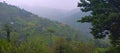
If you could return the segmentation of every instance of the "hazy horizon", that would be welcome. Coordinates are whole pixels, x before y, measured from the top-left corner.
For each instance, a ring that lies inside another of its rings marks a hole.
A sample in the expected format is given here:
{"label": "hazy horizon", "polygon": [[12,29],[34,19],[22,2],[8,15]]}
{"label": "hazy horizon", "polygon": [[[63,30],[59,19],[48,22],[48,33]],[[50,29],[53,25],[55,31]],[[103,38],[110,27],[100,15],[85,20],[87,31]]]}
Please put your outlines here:
{"label": "hazy horizon", "polygon": [[13,1],[9,0],[0,0],[0,2],[3,2],[4,1],[9,4],[19,6],[17,7],[25,8],[27,6],[36,7],[34,6],[39,7],[44,7],[57,9],[66,10],[71,10],[77,8],[77,2],[79,2],[79,0],[53,0],[55,1],[51,0],[11,0]]}

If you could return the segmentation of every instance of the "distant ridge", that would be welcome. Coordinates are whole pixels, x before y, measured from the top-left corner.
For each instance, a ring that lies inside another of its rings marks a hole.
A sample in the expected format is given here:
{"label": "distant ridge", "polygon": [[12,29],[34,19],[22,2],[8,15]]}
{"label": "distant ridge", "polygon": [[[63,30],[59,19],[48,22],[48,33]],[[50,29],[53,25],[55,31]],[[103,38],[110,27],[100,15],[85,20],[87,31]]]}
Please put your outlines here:
{"label": "distant ridge", "polygon": [[83,12],[79,9],[81,8],[77,8],[70,11],[61,10],[57,9],[46,8],[42,7],[44,8],[40,7],[29,7],[29,6],[24,9],[28,9],[27,8],[31,11],[29,12],[32,12],[38,15],[46,18],[49,19],[63,23],[69,25],[74,28],[83,32],[85,32],[83,33],[89,36],[91,36],[90,32],[89,34],[90,30],[89,28],[92,26],[88,23],[81,23],[76,21],[79,20],[83,17],[87,15],[90,15],[90,12]]}
{"label": "distant ridge", "polygon": [[44,35],[48,34],[47,30],[50,28],[56,32],[52,35],[59,36],[60,36],[68,38],[74,38],[74,36],[78,36],[78,39],[81,40],[87,40],[88,38],[88,37],[84,35],[81,31],[76,30],[65,24],[62,24],[58,22],[49,20],[38,16],[34,14],[23,9],[21,9],[15,6],[7,4],[8,3],[1,3],[0,1],[0,29],[1,31],[2,27],[4,27],[5,24],[8,24],[12,26],[17,33],[24,34],[28,33],[32,36]]}

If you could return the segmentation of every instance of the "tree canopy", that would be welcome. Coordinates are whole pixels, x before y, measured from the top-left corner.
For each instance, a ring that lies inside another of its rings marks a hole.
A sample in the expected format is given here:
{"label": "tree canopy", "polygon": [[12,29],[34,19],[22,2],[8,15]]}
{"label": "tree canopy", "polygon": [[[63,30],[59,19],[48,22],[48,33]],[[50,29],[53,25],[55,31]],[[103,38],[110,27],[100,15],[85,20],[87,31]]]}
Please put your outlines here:
{"label": "tree canopy", "polygon": [[93,27],[91,28],[91,32],[94,36],[94,38],[103,38],[107,36],[109,36],[110,39],[112,44],[115,46],[120,46],[120,0],[80,0],[79,4],[78,2],[78,7],[80,7],[83,12],[86,12],[91,11],[91,15],[90,16],[86,16],[84,17],[80,20],[78,21],[81,22],[89,22],[91,23]]}

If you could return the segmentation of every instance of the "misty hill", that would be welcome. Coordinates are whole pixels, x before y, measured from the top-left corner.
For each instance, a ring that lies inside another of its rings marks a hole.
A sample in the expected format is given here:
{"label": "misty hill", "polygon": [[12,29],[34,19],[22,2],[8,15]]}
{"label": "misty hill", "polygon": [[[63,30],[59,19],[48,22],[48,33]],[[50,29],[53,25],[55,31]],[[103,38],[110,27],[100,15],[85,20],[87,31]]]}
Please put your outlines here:
{"label": "misty hill", "polygon": [[40,16],[42,16],[46,18],[60,22],[71,26],[72,27],[83,32],[84,32],[84,34],[88,35],[92,35],[88,32],[90,32],[89,28],[92,26],[88,23],[81,23],[76,21],[80,19],[84,16],[89,15],[90,15],[90,12],[85,13],[85,12],[80,11],[80,9],[78,8],[74,9],[70,11],[61,10],[57,9],[48,8],[42,7],[33,7],[28,6],[24,7],[26,10],[30,10],[29,11],[34,13]]}
{"label": "misty hill", "polygon": [[73,27],[74,28],[81,30],[83,32],[85,33],[83,34],[90,35],[92,35],[89,33],[90,31],[89,27],[90,29],[91,27],[90,23],[81,23],[76,21],[79,20],[83,17],[91,14],[89,13],[91,12],[83,12],[78,8],[79,9],[74,9],[67,13],[66,16],[63,17],[59,20],[57,21],[64,23],[65,23]]}
{"label": "misty hill", "polygon": [[25,10],[26,10],[38,15],[39,16],[46,18],[48,18],[52,20],[57,20],[67,12],[66,10],[57,9],[44,7],[40,7],[32,6],[33,7],[29,6],[23,6]]}
{"label": "misty hill", "polygon": [[76,36],[81,40],[86,40],[89,38],[87,37],[80,31],[78,31],[65,24],[59,23],[58,22],[49,20],[38,16],[34,14],[24,10],[25,9],[21,9],[17,7],[12,5],[8,5],[7,3],[0,3],[0,29],[2,32],[2,28],[3,30],[5,24],[9,24],[15,32],[17,32],[21,34],[25,34],[28,33],[32,36],[43,35],[48,35],[48,29],[51,29],[55,31],[54,34],[56,36],[60,36],[68,38],[74,38],[72,37]]}

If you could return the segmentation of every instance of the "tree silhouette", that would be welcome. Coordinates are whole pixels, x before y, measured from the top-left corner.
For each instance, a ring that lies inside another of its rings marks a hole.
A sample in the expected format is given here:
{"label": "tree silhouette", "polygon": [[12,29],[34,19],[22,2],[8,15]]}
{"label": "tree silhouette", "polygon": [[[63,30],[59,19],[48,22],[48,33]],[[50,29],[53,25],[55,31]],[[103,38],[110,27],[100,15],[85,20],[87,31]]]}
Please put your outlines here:
{"label": "tree silhouette", "polygon": [[78,7],[81,7],[81,9],[84,13],[85,12],[91,11],[91,15],[90,16],[86,16],[80,20],[78,21],[81,22],[89,22],[91,23],[93,27],[91,28],[91,32],[94,36],[96,38],[103,38],[109,35],[110,40],[111,38],[111,43],[115,46],[120,46],[120,0],[80,0],[79,4],[78,2]]}

